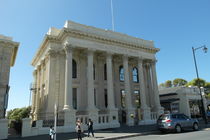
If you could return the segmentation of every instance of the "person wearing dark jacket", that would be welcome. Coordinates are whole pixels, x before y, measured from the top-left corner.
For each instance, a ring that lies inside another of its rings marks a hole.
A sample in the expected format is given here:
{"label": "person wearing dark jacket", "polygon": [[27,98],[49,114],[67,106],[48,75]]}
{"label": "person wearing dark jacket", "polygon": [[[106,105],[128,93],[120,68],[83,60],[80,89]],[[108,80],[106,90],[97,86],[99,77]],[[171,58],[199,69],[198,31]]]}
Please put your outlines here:
{"label": "person wearing dark jacket", "polygon": [[88,121],[88,125],[87,123],[88,127],[88,138],[90,135],[91,132],[93,137],[94,137],[93,126],[93,122],[90,118]]}

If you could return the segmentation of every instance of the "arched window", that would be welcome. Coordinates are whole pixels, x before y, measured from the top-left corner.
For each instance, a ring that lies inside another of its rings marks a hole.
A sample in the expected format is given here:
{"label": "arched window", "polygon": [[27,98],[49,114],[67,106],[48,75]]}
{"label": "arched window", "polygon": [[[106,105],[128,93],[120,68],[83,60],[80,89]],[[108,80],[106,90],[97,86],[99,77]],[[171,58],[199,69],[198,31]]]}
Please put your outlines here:
{"label": "arched window", "polygon": [[124,70],[123,66],[120,66],[119,69],[119,75],[120,81],[124,81]]}
{"label": "arched window", "polygon": [[72,78],[77,78],[77,65],[75,60],[73,58],[72,63]]}
{"label": "arched window", "polygon": [[138,83],[139,82],[138,75],[138,69],[135,67],[134,67],[132,72],[133,78],[133,82]]}
{"label": "arched window", "polygon": [[104,80],[107,80],[107,67],[105,63],[104,66]]}

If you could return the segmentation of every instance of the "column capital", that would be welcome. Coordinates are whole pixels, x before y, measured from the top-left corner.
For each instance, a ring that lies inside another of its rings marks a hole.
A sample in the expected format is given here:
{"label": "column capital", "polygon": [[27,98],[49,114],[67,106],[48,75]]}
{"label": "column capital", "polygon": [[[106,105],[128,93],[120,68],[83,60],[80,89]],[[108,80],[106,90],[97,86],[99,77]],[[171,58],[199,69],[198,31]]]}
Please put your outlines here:
{"label": "column capital", "polygon": [[157,63],[157,59],[152,59],[151,62],[151,64],[156,64]]}
{"label": "column capital", "polygon": [[123,57],[123,61],[126,60],[128,60],[128,55],[127,54],[123,54],[122,59]]}
{"label": "column capital", "polygon": [[97,49],[89,48],[87,50],[87,55],[93,55],[93,54],[96,50]]}
{"label": "column capital", "polygon": [[56,57],[57,53],[57,51],[53,49],[49,49],[47,53],[48,56],[52,57]]}
{"label": "column capital", "polygon": [[64,46],[65,53],[69,53],[72,52],[75,47],[71,44],[67,43],[65,43]]}
{"label": "column capital", "polygon": [[143,63],[143,58],[141,57],[136,58],[138,59],[138,63],[142,63],[141,64]]}

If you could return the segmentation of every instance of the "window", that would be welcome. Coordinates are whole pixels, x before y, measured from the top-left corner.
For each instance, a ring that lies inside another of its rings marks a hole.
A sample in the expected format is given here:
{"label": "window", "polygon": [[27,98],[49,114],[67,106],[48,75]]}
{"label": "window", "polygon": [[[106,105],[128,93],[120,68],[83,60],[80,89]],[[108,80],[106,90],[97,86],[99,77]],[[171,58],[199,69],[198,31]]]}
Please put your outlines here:
{"label": "window", "polygon": [[107,93],[107,89],[104,89],[104,95],[105,105],[106,109],[108,105]]}
{"label": "window", "polygon": [[94,87],[94,104],[96,107],[96,89]]}
{"label": "window", "polygon": [[120,66],[119,69],[119,75],[120,81],[124,81],[124,70],[123,66]]}
{"label": "window", "polygon": [[135,66],[133,69],[132,75],[133,73],[133,82],[138,83],[139,82],[138,75],[138,70]]}
{"label": "window", "polygon": [[77,78],[77,65],[75,60],[73,58],[72,63],[72,78]]}
{"label": "window", "polygon": [[76,109],[77,109],[77,89],[75,88],[73,88],[73,108]]}
{"label": "window", "polygon": [[93,64],[93,77],[95,81],[95,64]]}
{"label": "window", "polygon": [[124,108],[125,108],[126,104],[125,101],[126,95],[125,94],[125,90],[121,90],[121,107]]}
{"label": "window", "polygon": [[135,99],[134,103],[135,101],[135,106],[138,108],[140,108],[141,104],[140,99],[140,94],[138,90],[135,90],[134,93],[134,101]]}
{"label": "window", "polygon": [[104,80],[107,80],[107,67],[105,63],[104,66]]}

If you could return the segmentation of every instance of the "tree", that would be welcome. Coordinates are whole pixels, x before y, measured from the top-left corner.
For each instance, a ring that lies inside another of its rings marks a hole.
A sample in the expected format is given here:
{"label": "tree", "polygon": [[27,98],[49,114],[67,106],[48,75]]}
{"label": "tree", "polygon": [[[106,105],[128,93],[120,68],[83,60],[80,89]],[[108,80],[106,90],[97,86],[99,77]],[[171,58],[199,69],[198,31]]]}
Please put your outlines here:
{"label": "tree", "polygon": [[30,105],[29,107],[17,108],[16,108],[12,110],[8,111],[7,116],[8,119],[13,120],[20,121],[24,118],[25,118],[29,117],[31,109]]}
{"label": "tree", "polygon": [[165,83],[165,87],[167,88],[172,87],[172,81],[171,80],[167,80]]}
{"label": "tree", "polygon": [[179,78],[177,78],[173,80],[173,86],[175,87],[179,86],[183,86],[187,84],[187,81],[185,79]]}
{"label": "tree", "polygon": [[15,129],[17,133],[21,134],[22,120],[24,118],[28,118],[30,114],[31,109],[30,105],[29,107],[17,108],[14,109],[7,112],[7,118],[10,119],[9,126],[10,128],[14,128]]}
{"label": "tree", "polygon": [[200,80],[200,85],[201,87],[205,87],[206,81],[203,79],[199,78],[199,79],[196,78],[191,81],[187,83],[189,84],[186,85],[190,86],[188,85],[195,86],[199,87],[199,82]]}

